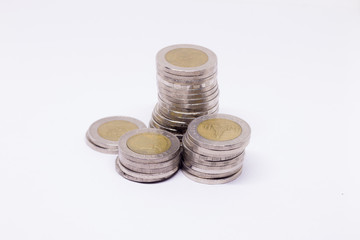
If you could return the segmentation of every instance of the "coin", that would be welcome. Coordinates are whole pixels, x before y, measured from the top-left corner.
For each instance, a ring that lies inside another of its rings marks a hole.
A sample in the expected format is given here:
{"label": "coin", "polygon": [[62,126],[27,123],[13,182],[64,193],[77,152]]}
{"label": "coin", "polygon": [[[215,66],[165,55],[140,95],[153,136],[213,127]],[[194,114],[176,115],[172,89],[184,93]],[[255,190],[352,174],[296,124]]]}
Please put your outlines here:
{"label": "coin", "polygon": [[100,152],[113,154],[117,154],[118,150],[118,141],[121,136],[127,132],[136,129],[146,128],[145,124],[138,120],[134,118],[121,116],[116,116],[112,117],[108,117],[98,120],[91,125],[88,130],[86,134],[86,141],[89,146],[93,149]]}
{"label": "coin", "polygon": [[241,175],[242,171],[242,169],[236,173],[230,176],[223,178],[218,178],[210,179],[198,177],[193,175],[189,173],[184,169],[182,169],[182,173],[187,177],[192,180],[199,183],[206,184],[224,184],[232,181],[236,179]]}
{"label": "coin", "polygon": [[180,143],[177,137],[170,133],[166,131],[158,129],[149,128],[145,129],[140,129],[129,132],[125,134],[120,138],[119,143],[119,155],[129,156],[135,158],[140,162],[151,163],[155,163],[164,162],[168,160],[173,158],[178,155],[180,147]]}
{"label": "coin", "polygon": [[251,130],[249,125],[243,120],[237,117],[226,114],[214,114],[200,117],[191,122],[188,127],[188,136],[190,140],[204,148],[214,150],[227,150],[239,148],[245,148],[249,142]]}
{"label": "coin", "polygon": [[206,48],[199,46],[187,44],[180,44],[166,47],[159,51],[156,57],[158,69],[164,72],[176,75],[185,76],[204,76],[213,74],[216,70],[217,66],[217,62],[216,55],[210,50]]}

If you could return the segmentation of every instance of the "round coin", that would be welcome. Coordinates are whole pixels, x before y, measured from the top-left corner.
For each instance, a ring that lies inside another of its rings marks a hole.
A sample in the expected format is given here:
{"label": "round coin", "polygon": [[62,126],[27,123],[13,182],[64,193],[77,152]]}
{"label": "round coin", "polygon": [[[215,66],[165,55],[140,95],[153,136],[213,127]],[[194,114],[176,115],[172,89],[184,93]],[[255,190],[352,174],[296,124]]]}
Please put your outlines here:
{"label": "round coin", "polygon": [[108,149],[111,151],[104,151],[108,153],[116,154],[117,153],[116,149],[118,149],[118,141],[121,136],[126,133],[132,130],[137,129],[146,128],[145,124],[138,120],[134,118],[121,116],[112,116],[114,117],[109,117],[101,119],[95,122],[90,126],[88,132],[87,130],[86,138],[90,147],[91,145],[93,149],[104,153],[103,149]]}

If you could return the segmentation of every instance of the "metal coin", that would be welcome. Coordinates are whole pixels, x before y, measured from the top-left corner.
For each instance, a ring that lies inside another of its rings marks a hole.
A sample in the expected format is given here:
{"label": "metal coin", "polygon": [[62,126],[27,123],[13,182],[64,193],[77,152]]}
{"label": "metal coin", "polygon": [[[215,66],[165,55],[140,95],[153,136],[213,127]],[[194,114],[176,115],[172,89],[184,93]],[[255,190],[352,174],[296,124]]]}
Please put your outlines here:
{"label": "metal coin", "polygon": [[117,160],[117,165],[121,170],[124,173],[131,176],[135,177],[139,179],[147,180],[162,179],[166,179],[173,175],[173,174],[177,172],[178,168],[178,167],[175,168],[165,173],[139,173],[126,168],[127,167],[123,166],[119,160]]}
{"label": "metal coin", "polygon": [[232,181],[236,179],[241,175],[242,171],[242,169],[238,172],[228,177],[224,178],[218,178],[210,179],[200,178],[193,175],[189,173],[184,169],[182,169],[183,174],[190,179],[196,182],[204,184],[211,184],[209,185],[218,184],[224,184]]}
{"label": "metal coin", "polygon": [[120,163],[125,167],[130,170],[138,173],[151,174],[158,174],[167,173],[179,167],[180,159],[179,157],[175,157],[176,162],[172,162],[173,164],[168,166],[155,168],[149,168],[148,164],[142,164],[142,166],[141,167],[137,166],[136,168],[133,164],[129,164],[128,165],[129,161],[126,161],[124,157],[122,157],[118,156]]}
{"label": "metal coin", "polygon": [[243,161],[240,161],[235,164],[226,166],[218,167],[213,167],[205,166],[195,163],[188,159],[184,158],[183,165],[185,165],[195,171],[200,172],[206,174],[224,174],[235,171],[242,167]]}
{"label": "metal coin", "polygon": [[169,178],[175,174],[177,172],[175,171],[174,173],[172,172],[171,171],[172,175],[165,176],[158,178],[153,178],[147,179],[149,178],[143,178],[130,175],[122,171],[122,168],[120,163],[118,162],[120,161],[116,161],[115,167],[117,172],[126,179],[131,181],[143,183],[153,183],[163,181]]}
{"label": "metal coin", "polygon": [[200,117],[196,119],[189,124],[187,134],[190,140],[194,143],[204,148],[214,150],[226,150],[237,149],[242,148],[243,151],[249,142],[251,130],[249,125],[243,120],[237,117],[225,114],[214,114]]}
{"label": "metal coin", "polygon": [[121,136],[127,132],[136,129],[146,128],[145,124],[138,120],[134,118],[121,116],[116,116],[112,117],[109,117],[101,119],[95,122],[90,126],[86,136],[90,143],[100,148],[92,148],[103,152],[101,148],[110,149],[111,149],[109,153],[114,149],[118,149],[118,141]]}
{"label": "metal coin", "polygon": [[187,44],[180,44],[166,47],[159,51],[156,57],[158,71],[162,71],[171,74],[183,76],[206,76],[211,75],[216,72],[217,66],[217,59],[215,54],[210,50],[206,48],[200,46]]}
{"label": "metal coin", "polygon": [[138,162],[155,163],[164,162],[175,157],[178,153],[180,148],[180,142],[178,138],[172,134],[166,131],[158,129],[152,128],[148,128],[146,129],[140,129],[129,132],[125,134],[120,138],[119,143],[119,155],[129,156],[138,159]]}
{"label": "metal coin", "polygon": [[89,134],[86,134],[86,136],[85,140],[87,145],[92,149],[99,152],[109,154],[117,154],[118,152],[118,148],[105,148],[98,146],[92,142],[90,140],[87,136]]}

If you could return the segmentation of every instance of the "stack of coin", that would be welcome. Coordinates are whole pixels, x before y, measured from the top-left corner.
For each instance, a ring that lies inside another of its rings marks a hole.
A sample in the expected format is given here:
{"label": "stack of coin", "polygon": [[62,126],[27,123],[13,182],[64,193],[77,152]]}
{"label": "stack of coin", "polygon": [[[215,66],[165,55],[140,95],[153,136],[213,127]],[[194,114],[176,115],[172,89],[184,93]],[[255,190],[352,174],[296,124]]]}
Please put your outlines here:
{"label": "stack of coin", "polygon": [[118,116],[114,116],[101,119],[93,123],[89,128],[86,134],[86,142],[91,148],[95,150],[103,153],[116,154],[118,153],[118,141],[121,136],[127,132],[136,129],[146,128],[146,125],[142,122],[136,119],[129,117]]}
{"label": "stack of coin", "polygon": [[119,141],[119,154],[116,160],[116,171],[125,178],[132,181],[146,183],[162,181],[169,178],[175,174],[179,168],[181,157],[180,142],[176,136],[164,130],[147,128],[145,129],[134,130],[127,133],[122,136]]}
{"label": "stack of coin", "polygon": [[244,157],[244,151],[249,142],[251,130],[249,126],[244,120],[230,115],[222,114],[214,114],[200,117],[191,122],[186,133],[183,138],[183,173],[189,178],[200,183],[215,184],[227,183],[235,179],[241,174]]}
{"label": "stack of coin", "polygon": [[181,140],[183,135],[186,131],[188,125],[191,121],[200,116],[216,113],[218,110],[219,91],[217,81],[217,59],[215,54],[209,49],[194,45],[182,44],[167,47],[159,51],[156,57],[157,67],[158,102],[153,111],[149,126],[151,127],[161,129],[171,132]]}

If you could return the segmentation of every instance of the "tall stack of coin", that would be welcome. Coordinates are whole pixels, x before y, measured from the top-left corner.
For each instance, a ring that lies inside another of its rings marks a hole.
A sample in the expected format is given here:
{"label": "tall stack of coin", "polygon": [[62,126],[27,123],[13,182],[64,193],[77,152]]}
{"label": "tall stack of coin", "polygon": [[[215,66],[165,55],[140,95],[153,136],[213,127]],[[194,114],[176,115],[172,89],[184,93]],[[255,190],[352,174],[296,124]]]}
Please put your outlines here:
{"label": "tall stack of coin", "polygon": [[191,122],[186,133],[183,138],[183,173],[189,178],[200,183],[213,184],[227,183],[235,179],[241,174],[244,157],[244,151],[249,142],[251,130],[249,126],[244,120],[230,115],[222,114],[214,114],[200,117]]}
{"label": "tall stack of coin", "polygon": [[177,137],[170,133],[159,129],[148,129],[141,129],[130,131],[122,136],[119,141],[119,154],[116,160],[116,169],[118,173],[128,180],[146,183],[162,181],[169,178],[175,174],[179,168],[181,157],[180,142]]}
{"label": "tall stack of coin", "polygon": [[186,131],[189,123],[196,118],[204,115],[216,113],[219,106],[218,101],[219,95],[219,91],[217,83],[217,59],[215,54],[209,49],[194,45],[182,44],[167,47],[159,51],[156,58],[157,66],[158,102],[153,111],[150,123],[150,127],[161,129],[171,132],[181,140],[183,135]]}

